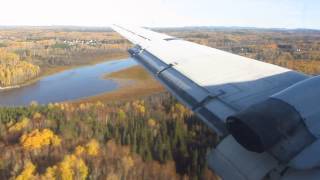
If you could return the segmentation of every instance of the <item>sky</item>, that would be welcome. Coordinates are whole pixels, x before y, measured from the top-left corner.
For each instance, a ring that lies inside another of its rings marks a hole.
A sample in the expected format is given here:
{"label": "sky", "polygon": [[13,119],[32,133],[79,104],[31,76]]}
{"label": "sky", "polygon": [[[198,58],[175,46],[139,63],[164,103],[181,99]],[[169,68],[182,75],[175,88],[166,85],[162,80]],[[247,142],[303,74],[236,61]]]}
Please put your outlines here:
{"label": "sky", "polygon": [[122,24],[155,27],[170,27],[193,26],[232,26],[251,27],[274,28],[299,28],[320,29],[320,0],[3,0],[0,3],[0,25],[26,25],[37,26],[64,25],[87,26],[108,26],[111,24]]}

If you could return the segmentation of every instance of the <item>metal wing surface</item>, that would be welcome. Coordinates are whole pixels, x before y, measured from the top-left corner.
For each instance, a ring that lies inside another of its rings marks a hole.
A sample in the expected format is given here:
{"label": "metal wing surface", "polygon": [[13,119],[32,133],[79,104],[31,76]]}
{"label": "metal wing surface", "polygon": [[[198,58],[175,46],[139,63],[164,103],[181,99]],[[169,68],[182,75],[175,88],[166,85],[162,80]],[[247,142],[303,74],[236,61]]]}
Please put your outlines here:
{"label": "metal wing surface", "polygon": [[212,129],[222,136],[227,135],[225,124],[225,119],[229,116],[242,110],[249,106],[264,100],[270,96],[292,85],[309,77],[309,76],[289,69],[244,57],[220,50],[201,45],[163,34],[154,32],[146,29],[134,27],[113,26],[113,29],[132,42],[135,46],[129,50],[130,54],[183,103],[191,109]]}

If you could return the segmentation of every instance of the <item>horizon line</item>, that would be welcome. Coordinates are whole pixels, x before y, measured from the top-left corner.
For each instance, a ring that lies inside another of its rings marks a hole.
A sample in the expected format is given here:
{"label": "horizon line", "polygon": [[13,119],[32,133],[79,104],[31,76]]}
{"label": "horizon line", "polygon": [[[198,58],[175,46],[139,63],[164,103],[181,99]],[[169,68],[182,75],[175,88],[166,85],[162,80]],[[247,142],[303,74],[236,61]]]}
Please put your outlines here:
{"label": "horizon line", "polygon": [[[138,27],[155,28],[202,28],[216,28],[245,29],[265,29],[284,30],[313,30],[320,31],[320,28],[300,27],[269,27],[249,26],[237,26],[229,25],[231,26],[225,25],[216,26],[214,25],[187,25],[185,26],[140,26]],[[110,25],[102,25],[104,26],[98,25],[1,25],[0,23],[0,28],[5,27],[9,27],[7,28],[14,27],[12,28],[21,27],[39,28],[44,27],[64,27],[68,28],[72,27],[79,28],[109,28],[111,29]]]}

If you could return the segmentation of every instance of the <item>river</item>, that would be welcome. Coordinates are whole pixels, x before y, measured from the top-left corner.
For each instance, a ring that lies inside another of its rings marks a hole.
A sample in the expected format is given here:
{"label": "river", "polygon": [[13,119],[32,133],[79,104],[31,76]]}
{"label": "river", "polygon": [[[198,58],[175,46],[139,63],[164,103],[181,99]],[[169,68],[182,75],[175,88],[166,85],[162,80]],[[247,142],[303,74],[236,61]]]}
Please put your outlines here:
{"label": "river", "polygon": [[0,106],[16,106],[27,105],[34,101],[38,102],[40,104],[46,104],[50,103],[74,100],[116,90],[119,86],[116,82],[110,79],[104,79],[103,75],[117,71],[136,65],[136,63],[133,59],[129,58],[127,59],[108,61],[101,63],[72,69],[61,72],[48,76],[44,77],[40,80],[35,83],[22,87],[14,89],[4,91],[0,91]]}

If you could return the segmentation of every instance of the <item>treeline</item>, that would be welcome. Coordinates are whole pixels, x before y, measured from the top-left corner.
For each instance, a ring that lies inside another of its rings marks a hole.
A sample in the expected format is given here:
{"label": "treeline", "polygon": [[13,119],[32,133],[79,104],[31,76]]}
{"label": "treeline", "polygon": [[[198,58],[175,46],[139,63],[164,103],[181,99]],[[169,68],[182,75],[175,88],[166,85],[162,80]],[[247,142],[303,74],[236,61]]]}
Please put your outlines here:
{"label": "treeline", "polygon": [[167,29],[165,32],[178,37],[215,48],[227,51],[244,56],[255,59],[275,64],[313,75],[317,75],[320,74],[320,31],[283,30],[263,29],[237,29],[219,28],[193,28],[184,30],[182,29]]}
{"label": "treeline", "polygon": [[0,87],[4,87],[9,86],[20,84],[34,78],[40,73],[40,69],[39,66],[34,65],[28,62],[20,60],[20,57],[14,53],[10,52],[7,51],[0,48]]}
{"label": "treeline", "polygon": [[167,94],[161,94],[154,96],[127,102],[102,103],[62,104],[50,104],[44,107],[33,103],[30,107],[0,108],[0,148],[2,152],[0,159],[0,179],[18,178],[53,179],[211,179],[216,177],[206,166],[206,154],[216,141],[216,136],[208,129],[188,110]]}
{"label": "treeline", "polygon": [[18,29],[2,30],[0,28],[0,46],[8,51],[16,53],[21,59],[30,62],[39,66],[46,71],[48,68],[63,67],[67,65],[82,65],[102,61],[107,59],[128,57],[126,51],[130,45],[127,41],[121,38],[117,33],[108,31],[96,31],[88,32],[77,30],[72,31],[68,30],[58,29],[28,28],[22,29],[16,28]]}

